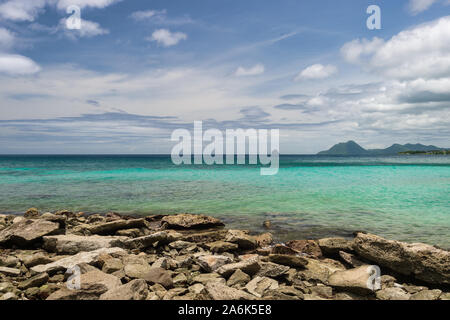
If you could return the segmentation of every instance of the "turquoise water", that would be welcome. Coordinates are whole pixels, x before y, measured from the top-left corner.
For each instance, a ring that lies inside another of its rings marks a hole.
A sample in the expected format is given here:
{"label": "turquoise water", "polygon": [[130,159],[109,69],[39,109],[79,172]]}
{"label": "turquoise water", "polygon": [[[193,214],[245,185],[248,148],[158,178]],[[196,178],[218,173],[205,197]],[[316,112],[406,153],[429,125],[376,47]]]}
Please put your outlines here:
{"label": "turquoise water", "polygon": [[43,211],[67,209],[92,213],[112,211],[131,214],[177,213],[183,212],[200,213],[220,217],[231,226],[260,231],[262,222],[267,219],[272,221],[277,238],[281,240],[306,237],[313,238],[328,236],[350,236],[353,231],[362,230],[403,241],[419,241],[450,248],[450,156],[346,157],[282,156],[278,176],[261,176],[257,166],[174,166],[168,156],[0,156],[0,212],[20,213],[33,206]]}

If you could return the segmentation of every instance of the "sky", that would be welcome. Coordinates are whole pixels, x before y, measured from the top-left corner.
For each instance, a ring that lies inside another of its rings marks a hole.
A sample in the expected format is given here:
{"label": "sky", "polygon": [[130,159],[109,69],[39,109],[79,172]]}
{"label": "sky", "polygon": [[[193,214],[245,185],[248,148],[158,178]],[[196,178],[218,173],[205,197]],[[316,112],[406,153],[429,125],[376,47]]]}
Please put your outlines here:
{"label": "sky", "polygon": [[[450,148],[450,0],[402,0],[392,1],[370,0],[282,0],[276,1],[238,0],[0,0],[0,154],[168,154],[175,143],[170,140],[172,131],[181,128],[193,130],[193,121],[203,121],[204,128],[231,129],[280,129],[280,152],[286,154],[311,154],[330,148],[335,143],[354,140],[366,148],[381,148],[396,143],[421,143]],[[81,8],[81,30],[70,30],[65,25],[71,15],[65,11],[71,4]],[[365,23],[370,15],[366,11],[370,5],[378,5],[381,13],[381,29],[370,30]]]}

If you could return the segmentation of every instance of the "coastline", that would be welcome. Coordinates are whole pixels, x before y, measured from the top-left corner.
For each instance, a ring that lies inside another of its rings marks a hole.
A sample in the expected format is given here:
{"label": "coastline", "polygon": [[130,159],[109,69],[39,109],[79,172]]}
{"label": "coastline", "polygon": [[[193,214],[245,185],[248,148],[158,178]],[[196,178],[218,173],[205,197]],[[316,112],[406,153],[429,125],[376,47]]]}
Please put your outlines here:
{"label": "coastline", "polygon": [[[149,216],[145,217],[123,216],[114,213],[88,215],[63,211],[42,214],[35,209],[30,209],[23,216],[11,215],[0,215],[0,300],[98,300],[259,300],[450,300],[450,252],[430,245],[404,243],[357,231],[353,238],[298,239],[282,243],[275,241],[271,231],[270,222],[266,222],[267,232],[254,234],[244,230],[230,229],[219,219],[207,216],[186,214]],[[74,290],[66,285],[73,278],[69,272],[78,276],[80,287]]]}

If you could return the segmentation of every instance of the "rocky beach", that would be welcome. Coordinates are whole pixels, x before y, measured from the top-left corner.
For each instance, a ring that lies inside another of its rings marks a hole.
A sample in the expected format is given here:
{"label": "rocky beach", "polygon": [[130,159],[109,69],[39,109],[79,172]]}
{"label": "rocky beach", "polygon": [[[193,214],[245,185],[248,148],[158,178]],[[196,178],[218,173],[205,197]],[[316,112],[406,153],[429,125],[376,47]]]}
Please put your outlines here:
{"label": "rocky beach", "polygon": [[32,207],[22,216],[0,214],[0,300],[450,300],[450,251],[426,244],[398,242],[363,232],[355,232],[353,239],[336,238],[291,240],[285,243],[274,243],[270,221],[260,221],[268,231],[259,235],[243,230],[230,230],[217,218],[194,214],[156,215],[143,217],[125,216],[114,213],[88,215],[65,210],[51,213],[42,213]]}

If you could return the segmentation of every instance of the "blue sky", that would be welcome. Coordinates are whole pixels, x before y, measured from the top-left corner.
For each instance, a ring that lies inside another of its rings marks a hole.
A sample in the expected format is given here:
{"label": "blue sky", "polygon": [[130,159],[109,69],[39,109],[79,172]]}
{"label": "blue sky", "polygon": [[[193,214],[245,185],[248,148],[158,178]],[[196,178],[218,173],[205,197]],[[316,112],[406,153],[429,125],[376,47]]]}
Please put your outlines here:
{"label": "blue sky", "polygon": [[[367,147],[385,147],[393,143],[420,142],[448,147],[449,136],[450,68],[450,2],[446,0],[366,1],[361,0],[277,1],[194,0],[190,1],[94,0],[0,0],[0,153],[169,153],[173,144],[170,140],[171,131],[178,128],[192,129],[194,121],[202,120],[207,128],[279,128],[281,153],[314,153],[328,148],[335,143],[352,139]],[[65,29],[66,9],[72,3],[81,7],[82,30]],[[381,30],[368,30],[366,8],[373,3],[381,8]]]}

